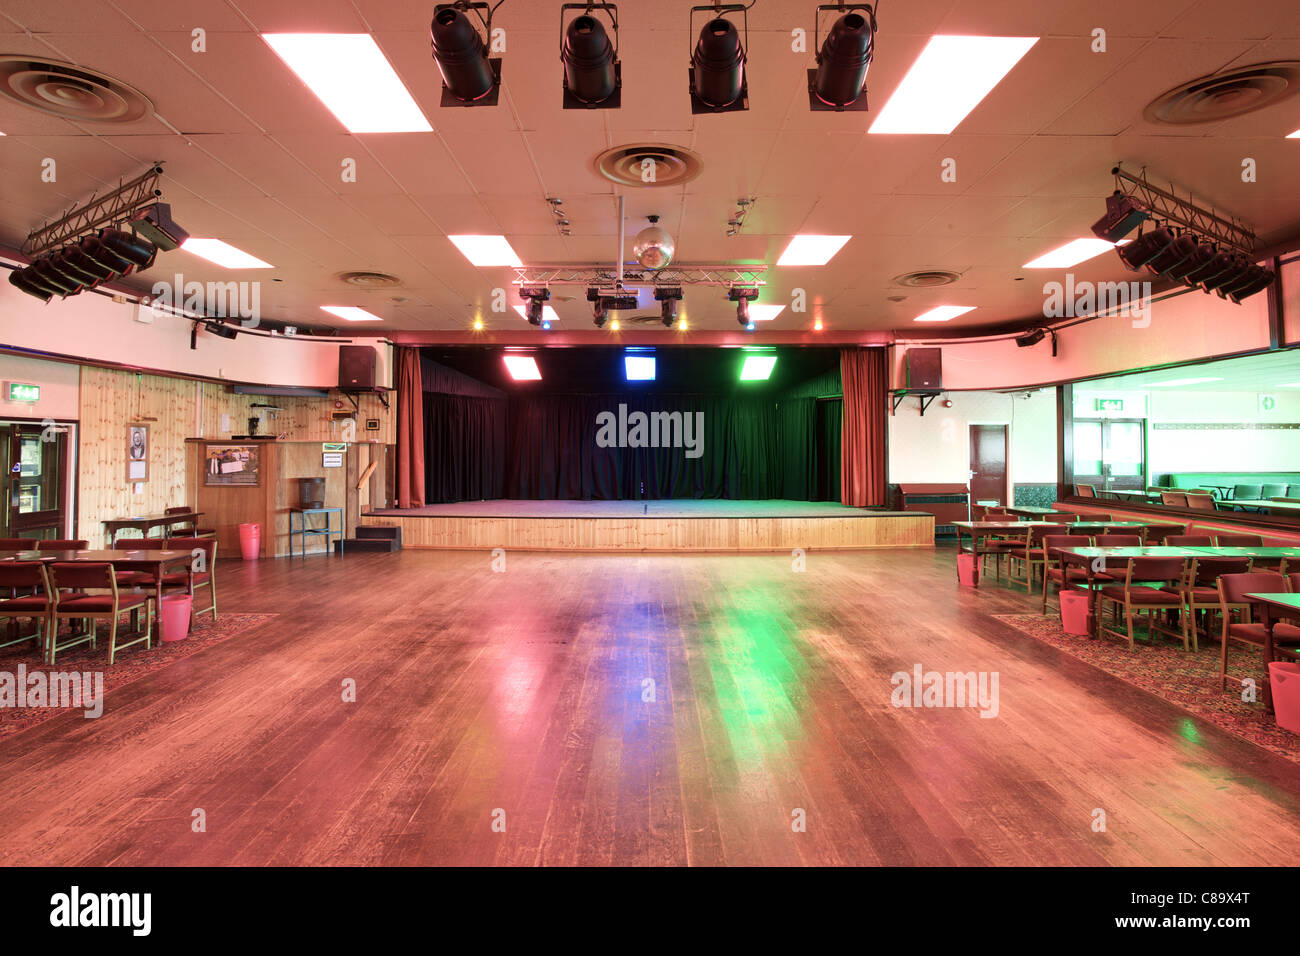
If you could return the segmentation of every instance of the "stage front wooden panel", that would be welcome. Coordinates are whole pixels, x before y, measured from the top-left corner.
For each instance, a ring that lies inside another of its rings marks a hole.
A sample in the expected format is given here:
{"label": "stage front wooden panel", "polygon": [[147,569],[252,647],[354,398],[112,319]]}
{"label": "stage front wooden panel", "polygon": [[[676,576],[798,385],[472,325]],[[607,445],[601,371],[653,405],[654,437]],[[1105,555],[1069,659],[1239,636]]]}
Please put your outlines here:
{"label": "stage front wooden panel", "polygon": [[934,517],[927,514],[892,515],[841,517],[735,517],[697,518],[675,517],[645,518],[427,516],[362,515],[362,525],[400,526],[403,547],[483,550],[497,547],[539,551],[748,552],[788,551],[797,548],[808,550],[846,550],[892,547],[932,547],[934,542]]}

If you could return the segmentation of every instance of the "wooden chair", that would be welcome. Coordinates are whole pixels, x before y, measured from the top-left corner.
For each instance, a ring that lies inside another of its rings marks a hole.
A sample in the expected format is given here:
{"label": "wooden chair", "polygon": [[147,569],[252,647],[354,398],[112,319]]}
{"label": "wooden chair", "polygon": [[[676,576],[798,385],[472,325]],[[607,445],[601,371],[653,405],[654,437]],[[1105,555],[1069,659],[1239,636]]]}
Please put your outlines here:
{"label": "wooden chair", "polygon": [[[157,588],[157,581],[152,571],[118,571],[116,577],[119,587],[138,588],[150,590]],[[168,549],[167,538],[138,538],[117,539],[115,546],[121,550],[135,550],[139,551],[158,550],[164,550]]]}
{"label": "wooden chair", "polygon": [[1097,494],[1095,486],[1088,484],[1074,484],[1074,493],[1076,497],[1096,498]]}
{"label": "wooden chair", "polygon": [[[1023,542],[1025,547],[1008,552],[1008,584],[1023,583],[1026,587],[1027,594],[1031,594],[1037,571],[1043,567],[1043,539],[1045,534],[1054,534],[1056,529],[1048,527],[1032,525]],[[1018,561],[1024,568],[1024,580],[1016,577],[1015,566]]]}
{"label": "wooden chair", "polygon": [[[1183,598],[1179,589],[1185,574],[1184,558],[1136,557],[1128,560],[1123,582],[1104,586],[1099,591],[1099,626],[1102,631],[1127,640],[1131,652],[1134,648],[1133,618],[1135,613],[1147,612],[1149,630],[1162,632],[1181,639],[1185,650],[1189,649],[1186,626],[1181,621]],[[1123,610],[1127,634],[1104,626],[1100,622],[1105,602],[1110,602]],[[1180,632],[1176,632],[1156,622],[1153,614],[1158,611],[1177,611],[1180,617]]]}
{"label": "wooden chair", "polygon": [[1300,573],[1293,573],[1287,576],[1290,591],[1293,593],[1300,593]]}
{"label": "wooden chair", "polygon": [[[178,524],[171,527],[166,533],[169,536],[173,534],[184,537],[215,537],[216,531],[210,528],[197,528],[193,519],[189,524]],[[188,505],[164,508],[164,514],[182,514],[192,511]]]}
{"label": "wooden chair", "polygon": [[1194,510],[1213,511],[1217,510],[1214,497],[1209,492],[1188,492],[1186,495],[1186,505],[1189,509]]}
{"label": "wooden chair", "polygon": [[1199,546],[1212,546],[1213,542],[1211,536],[1207,535],[1167,535],[1163,543],[1168,546],[1190,547]]}
{"label": "wooden chair", "polygon": [[83,539],[50,539],[37,542],[37,551],[79,551],[88,549],[88,541]]}
{"label": "wooden chair", "polygon": [[1125,534],[1103,534],[1095,536],[1094,543],[1096,547],[1140,547],[1142,543],[1141,535]]}
{"label": "wooden chair", "polygon": [[1188,502],[1186,493],[1180,492],[1160,491],[1161,503],[1166,506],[1183,507],[1188,507]]}
{"label": "wooden chair", "polygon": [[[95,619],[105,618],[109,619],[110,665],[114,664],[116,650],[144,642],[147,648],[151,647],[152,627],[151,611],[152,595],[140,592],[120,592],[111,564],[94,562],[53,562],[48,568],[50,593],[53,603],[47,648],[47,662],[53,666],[57,651],[89,642],[92,648],[96,647]],[[139,612],[142,608],[145,616],[144,632],[119,645],[117,641],[118,621],[123,612]],[[59,619],[87,619],[92,623],[87,633],[62,644],[57,643]],[[102,589],[109,593],[92,594],[84,593],[89,589]]]}
{"label": "wooden chair", "polygon": [[[1087,547],[1091,545],[1091,539],[1085,535],[1047,534],[1041,537],[1043,574],[1042,613],[1046,615],[1048,591],[1051,585],[1056,585],[1058,592],[1069,586],[1079,587],[1086,583],[1087,577],[1085,569],[1076,566],[1067,568],[1059,557],[1052,555],[1052,549],[1070,547]],[[1105,580],[1114,580],[1106,575]],[[1056,529],[1045,529],[1051,531]]]}
{"label": "wooden chair", "polygon": [[[1185,630],[1190,630],[1194,649],[1198,649],[1196,619],[1198,612],[1210,613],[1220,611],[1218,580],[1222,575],[1250,573],[1251,569],[1251,558],[1221,558],[1207,557],[1191,559],[1182,587],[1185,612]],[[1210,634],[1208,624],[1204,633]]]}
{"label": "wooden chair", "polygon": [[1041,520],[1056,524],[1071,524],[1081,516],[1076,514],[1066,513],[1057,513],[1042,516]]}
{"label": "wooden chair", "polygon": [[1215,545],[1221,547],[1261,547],[1263,543],[1262,535],[1240,534],[1216,535]]}
{"label": "wooden chair", "polygon": [[0,538],[0,551],[19,551],[36,550],[37,539],[21,538]]}
{"label": "wooden chair", "polygon": [[1076,515],[1074,520],[1099,521],[1112,521],[1112,515],[1103,513],[1090,513],[1086,515]]}
{"label": "wooden chair", "polygon": [[[1235,641],[1259,647],[1264,645],[1265,636],[1264,625],[1253,621],[1253,603],[1245,595],[1249,593],[1282,593],[1286,591],[1287,580],[1283,575],[1270,572],[1253,571],[1248,573],[1219,575],[1218,584],[1222,622],[1221,637],[1221,688],[1226,689],[1226,660],[1229,641]],[[1279,621],[1274,626],[1274,649],[1286,656],[1300,658],[1300,627]],[[1240,612],[1244,620],[1237,623],[1233,622],[1233,612]]]}
{"label": "wooden chair", "polygon": [[1160,522],[1144,527],[1142,531],[1145,543],[1149,545],[1167,544],[1173,538],[1180,536],[1186,531],[1187,525],[1167,522]]}
{"label": "wooden chair", "polygon": [[[217,620],[217,600],[215,586],[215,574],[217,543],[215,538],[203,537],[167,538],[168,549],[190,551],[194,557],[187,571],[164,574],[163,588],[183,588],[194,599],[196,589],[207,588],[210,601],[209,607],[199,608],[195,599],[191,606],[191,621],[195,620],[198,615],[211,612],[214,624]],[[194,552],[203,551],[203,561],[197,560],[199,556]]]}
{"label": "wooden chair", "polygon": [[[7,641],[0,644],[0,649],[34,640],[39,648],[43,646],[50,619],[49,587],[44,562],[36,561],[0,561],[0,589],[8,589],[10,597],[0,597],[0,618],[7,619],[11,624]],[[33,634],[21,635],[21,630],[14,626],[19,619],[32,619],[37,626]]]}

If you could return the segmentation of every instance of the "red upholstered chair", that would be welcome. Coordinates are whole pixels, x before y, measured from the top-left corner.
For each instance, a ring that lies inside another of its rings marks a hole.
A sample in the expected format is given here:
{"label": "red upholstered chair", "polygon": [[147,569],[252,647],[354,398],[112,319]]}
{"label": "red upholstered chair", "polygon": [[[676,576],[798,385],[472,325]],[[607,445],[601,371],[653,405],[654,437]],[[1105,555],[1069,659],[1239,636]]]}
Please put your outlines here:
{"label": "red upholstered chair", "polygon": [[1077,497],[1097,498],[1095,486],[1088,484],[1074,484],[1074,492]]}
{"label": "red upholstered chair", "polygon": [[1287,576],[1291,593],[1300,593],[1300,573],[1292,573]]}
{"label": "red upholstered chair", "polygon": [[1168,544],[1169,539],[1183,535],[1187,528],[1187,524],[1178,524],[1161,521],[1147,526],[1142,530],[1147,545]]}
{"label": "red upholstered chair", "polygon": [[1215,545],[1221,547],[1260,547],[1263,543],[1262,535],[1242,534],[1225,534],[1216,536]]}
{"label": "red upholstered chair", "polygon": [[1103,632],[1127,639],[1131,651],[1134,647],[1133,618],[1135,613],[1147,612],[1149,630],[1162,632],[1181,639],[1185,650],[1189,649],[1186,625],[1180,621],[1180,632],[1176,632],[1156,622],[1154,611],[1178,611],[1181,619],[1183,599],[1180,589],[1185,571],[1184,558],[1146,557],[1128,558],[1124,582],[1103,586],[1099,592],[1099,620],[1106,602],[1110,602],[1122,608],[1128,634],[1102,626]]}
{"label": "red upholstered chair", "polygon": [[[194,599],[192,603],[191,621],[201,614],[211,612],[214,624],[217,620],[217,601],[215,587],[215,569],[217,542],[215,538],[205,537],[167,538],[168,549],[190,551],[193,557],[187,571],[164,574],[163,582],[164,588],[184,589]],[[210,604],[201,608],[197,606],[196,590],[207,588]],[[203,552],[202,558],[197,554],[198,550]]]}
{"label": "red upholstered chair", "polygon": [[1188,507],[1187,493],[1178,492],[1160,491],[1162,504],[1167,506]]}
{"label": "red upholstered chair", "polygon": [[[154,573],[148,571],[117,571],[116,576],[119,587],[153,589],[157,586]],[[115,547],[119,550],[135,550],[139,551],[156,550],[166,550],[168,546],[166,538],[120,538],[115,541]]]}
{"label": "red upholstered chair", "polygon": [[1191,559],[1182,587],[1184,606],[1187,613],[1185,619],[1185,630],[1190,630],[1194,649],[1198,649],[1196,615],[1200,612],[1214,612],[1220,609],[1218,578],[1226,574],[1243,574],[1251,571],[1251,558],[1226,558],[1206,557]]}
{"label": "red upholstered chair", "polygon": [[[111,563],[92,562],[53,562],[48,569],[51,595],[53,599],[52,622],[47,643],[47,662],[53,666],[57,651],[89,642],[94,649],[96,634],[93,624],[88,632],[60,645],[57,641],[59,619],[90,619],[107,618],[110,622],[110,665],[114,664],[116,649],[144,642],[147,648],[151,646],[151,596],[145,593],[119,591]],[[144,632],[119,645],[117,641],[118,620],[123,612],[144,610],[145,620]],[[87,589],[105,590],[109,593],[86,594]]]}
{"label": "red upholstered chair", "polygon": [[1097,513],[1089,513],[1086,515],[1079,515],[1073,516],[1075,521],[1083,520],[1092,522],[1095,521],[1107,522],[1112,520],[1111,514]]}
{"label": "red upholstered chair", "polygon": [[79,551],[88,549],[88,541],[83,539],[50,539],[37,542],[37,551]]}
{"label": "red upholstered chair", "polygon": [[[1028,536],[1022,539],[1024,547],[1014,549],[1008,553],[1008,583],[1024,583],[1028,594],[1031,594],[1037,571],[1043,564],[1043,539],[1046,534],[1055,534],[1056,528],[1040,525],[1030,525]],[[1019,578],[1015,574],[1017,562],[1024,568],[1024,578]]]}
{"label": "red upholstered chair", "polygon": [[[1055,585],[1058,592],[1066,587],[1083,587],[1086,583],[1087,577],[1086,570],[1078,566],[1066,567],[1059,556],[1052,553],[1052,548],[1077,547],[1087,547],[1091,545],[1091,538],[1083,535],[1047,534],[1041,537],[1043,573],[1042,613],[1047,614],[1047,600],[1049,587]],[[1114,579],[1107,575],[1102,575],[1103,579],[1109,581]]]}
{"label": "red upholstered chair", "polygon": [[1164,540],[1164,545],[1173,547],[1176,546],[1181,547],[1212,546],[1213,542],[1211,536],[1207,535],[1167,535]]}
{"label": "red upholstered chair", "polygon": [[1127,534],[1103,534],[1095,536],[1094,543],[1096,547],[1140,547],[1142,543],[1141,535]]}
{"label": "red upholstered chair", "polygon": [[[1262,647],[1266,638],[1263,624],[1254,622],[1254,605],[1245,595],[1249,593],[1284,593],[1287,589],[1287,580],[1282,574],[1254,571],[1249,573],[1219,575],[1218,582],[1222,620],[1221,641],[1221,687],[1226,688],[1226,661],[1229,640]],[[1300,658],[1300,627],[1284,622],[1274,624],[1274,647],[1276,652],[1291,658]],[[1242,620],[1234,624],[1233,613],[1241,613]]]}
{"label": "red upholstered chair", "polygon": [[[195,523],[193,519],[187,524],[178,524],[171,527],[167,534],[175,534],[179,536],[194,537],[215,537],[215,529],[207,528],[196,528]],[[189,513],[192,509],[188,506],[177,506],[164,509],[164,514],[182,514]]]}
{"label": "red upholstered chair", "polygon": [[0,551],[23,551],[36,549],[37,540],[25,538],[0,538]]}
{"label": "red upholstered chair", "polygon": [[1078,514],[1064,513],[1057,513],[1055,514],[1043,515],[1041,520],[1056,524],[1069,524],[1080,518]]}
{"label": "red upholstered chair", "polygon": [[[42,646],[49,623],[48,583],[44,563],[39,561],[0,561],[0,590],[8,594],[0,596],[0,617],[11,622],[7,641],[0,644],[1,648],[36,640],[38,647]],[[31,634],[14,637],[20,631],[13,625],[20,619],[32,619],[36,624],[36,630]]]}
{"label": "red upholstered chair", "polygon": [[1201,493],[1187,492],[1186,497],[1187,507],[1192,510],[1215,511],[1216,507],[1215,500],[1212,494],[1208,493]]}

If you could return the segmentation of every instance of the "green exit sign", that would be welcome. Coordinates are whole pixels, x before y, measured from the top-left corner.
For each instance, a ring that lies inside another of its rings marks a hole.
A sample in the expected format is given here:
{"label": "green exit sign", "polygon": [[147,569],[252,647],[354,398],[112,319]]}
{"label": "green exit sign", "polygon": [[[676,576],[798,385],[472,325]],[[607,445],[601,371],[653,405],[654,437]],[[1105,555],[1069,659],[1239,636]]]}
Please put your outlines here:
{"label": "green exit sign", "polygon": [[8,401],[12,403],[34,403],[40,400],[40,385],[11,382],[8,386]]}
{"label": "green exit sign", "polygon": [[1100,398],[1095,400],[1095,410],[1100,411],[1109,411],[1122,412],[1124,409],[1124,403],[1123,399],[1110,399]]}

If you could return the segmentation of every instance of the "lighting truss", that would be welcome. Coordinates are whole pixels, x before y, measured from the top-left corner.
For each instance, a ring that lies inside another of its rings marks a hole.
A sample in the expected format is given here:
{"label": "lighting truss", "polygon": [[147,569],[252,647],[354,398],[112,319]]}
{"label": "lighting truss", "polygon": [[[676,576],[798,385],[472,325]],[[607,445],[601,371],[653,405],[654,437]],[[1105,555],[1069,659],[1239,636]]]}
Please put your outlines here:
{"label": "lighting truss", "polygon": [[[736,286],[761,287],[766,285],[765,278],[766,266],[744,267],[699,265],[693,266],[670,267],[659,270],[625,269],[622,278],[622,286],[713,286],[730,288]],[[576,286],[602,288],[619,288],[618,273],[607,265],[543,267],[515,267],[514,286]]]}
{"label": "lighting truss", "polygon": [[1117,191],[1128,198],[1151,216],[1183,227],[1221,246],[1226,246],[1240,251],[1253,259],[1257,238],[1253,232],[1235,220],[1231,220],[1176,196],[1173,192],[1150,185],[1144,169],[1140,176],[1128,172],[1119,165],[1112,169]]}
{"label": "lighting truss", "polygon": [[142,175],[118,187],[101,197],[93,197],[90,201],[72,209],[59,219],[31,232],[21,246],[22,253],[33,258],[58,247],[99,227],[130,220],[135,212],[159,201],[163,191],[158,187],[158,180],[163,171],[161,163],[156,163]]}

